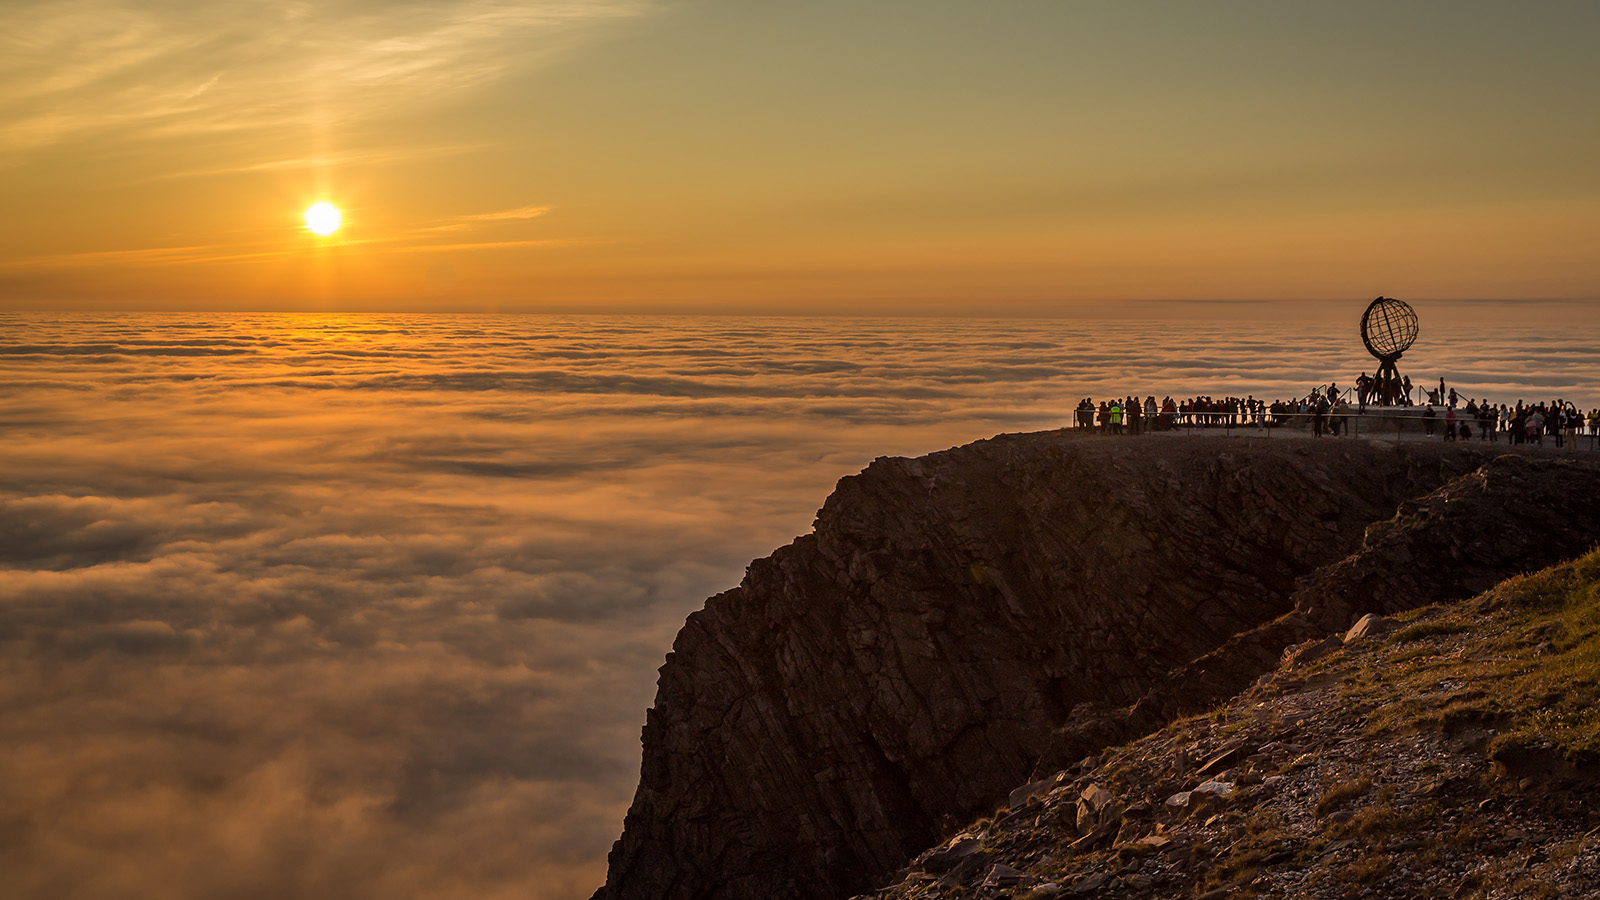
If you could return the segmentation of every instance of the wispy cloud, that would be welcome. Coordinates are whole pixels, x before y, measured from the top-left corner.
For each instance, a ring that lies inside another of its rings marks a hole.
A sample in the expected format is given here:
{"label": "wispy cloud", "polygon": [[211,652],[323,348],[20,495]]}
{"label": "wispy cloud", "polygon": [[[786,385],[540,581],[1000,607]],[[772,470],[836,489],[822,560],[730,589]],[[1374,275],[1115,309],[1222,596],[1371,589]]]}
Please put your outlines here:
{"label": "wispy cloud", "polygon": [[399,247],[395,248],[395,252],[416,253],[506,249],[522,247],[557,246],[563,245],[570,242],[556,239],[546,240],[524,240],[472,242],[437,245],[431,244]]}
{"label": "wispy cloud", "polygon": [[[266,259],[304,256],[308,252],[305,246],[284,246],[282,242],[247,242],[92,251],[0,260],[0,269],[54,269],[101,266],[166,267],[254,261]],[[340,249],[360,247],[378,253],[429,253],[492,250],[570,245],[576,241],[561,239],[536,239],[456,242],[444,244],[423,243],[429,232],[447,229],[425,229],[418,233],[389,238],[342,240],[337,245]]]}
{"label": "wispy cloud", "polygon": [[255,249],[267,246],[260,243],[172,246],[92,251],[17,258],[0,261],[0,269],[70,269],[84,267],[156,267],[269,258],[289,254],[287,250]]}
{"label": "wispy cloud", "polygon": [[[256,261],[266,259],[304,256],[307,251],[304,247],[253,249],[269,246],[259,243],[200,245],[83,252],[0,261],[0,269],[55,269],[91,266],[156,267],[200,265]],[[376,252],[401,253],[429,253],[497,250],[568,245],[573,242],[560,239],[460,242],[445,244],[408,243],[416,238],[373,240],[352,240],[341,242],[340,247],[363,247]]]}
{"label": "wispy cloud", "polygon": [[574,44],[596,24],[641,13],[652,0],[436,0],[403,4],[369,2],[327,3],[232,0],[202,4],[116,0],[26,0],[8,7],[0,47],[0,150],[39,147],[89,133],[121,131],[145,136],[232,132],[296,125],[328,126],[389,115],[405,106],[479,85],[543,62]]}
{"label": "wispy cloud", "polygon": [[547,214],[553,208],[546,205],[530,205],[517,208],[487,213],[462,215],[454,217],[443,223],[419,229],[420,232],[428,233],[465,231],[480,227],[485,223],[525,220],[541,217]]}
{"label": "wispy cloud", "polygon": [[487,213],[459,216],[460,221],[471,222],[482,222],[531,219],[543,216],[551,210],[550,206],[531,205],[517,208]]}
{"label": "wispy cloud", "polygon": [[164,173],[151,180],[166,180],[215,175],[377,166],[392,163],[425,160],[458,155],[481,149],[481,145],[467,144],[426,147],[387,148],[276,158],[231,165],[190,169]]}

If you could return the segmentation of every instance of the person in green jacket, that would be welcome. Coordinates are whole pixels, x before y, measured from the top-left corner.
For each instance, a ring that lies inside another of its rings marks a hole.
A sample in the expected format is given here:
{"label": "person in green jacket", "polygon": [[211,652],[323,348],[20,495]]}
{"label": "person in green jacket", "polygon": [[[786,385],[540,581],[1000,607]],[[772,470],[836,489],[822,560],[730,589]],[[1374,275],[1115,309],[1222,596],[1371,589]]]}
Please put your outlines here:
{"label": "person in green jacket", "polygon": [[1110,409],[1110,421],[1112,434],[1123,434],[1123,409],[1120,401],[1113,399]]}

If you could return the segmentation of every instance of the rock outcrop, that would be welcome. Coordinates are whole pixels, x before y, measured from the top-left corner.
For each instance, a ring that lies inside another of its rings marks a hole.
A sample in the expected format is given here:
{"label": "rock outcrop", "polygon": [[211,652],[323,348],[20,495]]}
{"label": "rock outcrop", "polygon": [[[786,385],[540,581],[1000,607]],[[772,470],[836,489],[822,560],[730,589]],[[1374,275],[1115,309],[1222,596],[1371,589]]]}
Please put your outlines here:
{"label": "rock outcrop", "polygon": [[[1430,517],[1459,522],[1437,490],[1466,491],[1505,448],[1496,446],[1206,439],[1096,440],[1053,434],[1006,436],[913,460],[883,459],[841,483],[808,535],[751,566],[741,586],[712,598],[686,622],[661,672],[657,699],[646,720],[641,783],[596,900],[717,900],[838,898],[875,887],[954,826],[998,805],[1053,752],[1119,741],[1187,701],[1172,671],[1211,674],[1230,651],[1244,661],[1245,684],[1258,674],[1252,647],[1320,628],[1350,612],[1386,611],[1415,602],[1406,585],[1385,586],[1383,558],[1340,575],[1334,566],[1366,544],[1414,554],[1419,590],[1455,577],[1465,591],[1517,562],[1515,546],[1478,568],[1475,554],[1433,571]],[[1341,577],[1353,592],[1340,602],[1307,598]],[[1230,677],[1199,679],[1196,697],[1231,685]],[[1542,483],[1558,476],[1507,471]]]}
{"label": "rock outcrop", "polygon": [[1180,716],[1202,712],[1246,689],[1257,677],[1276,668],[1284,647],[1340,633],[1363,612],[1394,613],[1428,604],[1469,598],[1511,575],[1549,566],[1590,549],[1600,537],[1600,462],[1582,457],[1509,454],[1496,458],[1469,475],[1451,481],[1425,497],[1402,502],[1393,518],[1372,524],[1356,552],[1315,572],[1292,596],[1294,610],[1271,622],[1242,631],[1218,648],[1166,674],[1132,707],[1088,713],[1064,724],[1036,767],[1036,774],[1057,770],[1100,748],[1139,736]]}

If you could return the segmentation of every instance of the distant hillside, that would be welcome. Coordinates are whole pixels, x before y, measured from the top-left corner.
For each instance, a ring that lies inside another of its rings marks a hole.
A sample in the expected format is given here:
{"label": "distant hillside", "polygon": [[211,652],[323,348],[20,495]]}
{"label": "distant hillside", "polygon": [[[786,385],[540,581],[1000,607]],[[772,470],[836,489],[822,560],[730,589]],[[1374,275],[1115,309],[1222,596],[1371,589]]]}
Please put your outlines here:
{"label": "distant hillside", "polygon": [[1278,669],[1224,706],[1104,753],[1014,792],[1007,805],[919,857],[892,887],[871,896],[901,900],[916,898],[1178,897],[1219,898],[1579,898],[1600,896],[1600,805],[1593,802],[1600,764],[1600,551],[1532,576],[1513,578],[1470,602],[1407,613],[1397,620],[1366,619],[1347,636],[1293,646]]}
{"label": "distant hillside", "polygon": [[998,805],[1015,787],[1226,700],[1275,667],[1285,646],[1342,632],[1358,617],[1471,597],[1505,578],[1576,556],[1600,538],[1600,460],[1541,452],[1511,454],[1501,445],[1288,440],[1110,439],[1050,433],[1005,436],[917,459],[883,459],[838,485],[810,534],[751,566],[744,582],[688,618],[665,664],[645,729],[641,783],[597,900],[832,900],[885,885],[911,858]]}

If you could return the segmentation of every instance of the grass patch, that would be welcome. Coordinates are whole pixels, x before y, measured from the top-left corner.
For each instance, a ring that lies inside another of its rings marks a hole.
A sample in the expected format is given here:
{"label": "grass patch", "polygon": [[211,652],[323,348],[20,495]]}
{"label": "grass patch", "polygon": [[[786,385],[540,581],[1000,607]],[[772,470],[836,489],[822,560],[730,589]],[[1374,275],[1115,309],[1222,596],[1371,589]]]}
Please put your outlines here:
{"label": "grass patch", "polygon": [[1245,821],[1243,826],[1245,834],[1259,841],[1285,838],[1292,832],[1287,819],[1277,810],[1267,807],[1261,807],[1254,811]]}
{"label": "grass patch", "polygon": [[1348,824],[1351,833],[1367,838],[1380,838],[1395,832],[1399,817],[1394,808],[1387,804],[1363,809],[1356,813]]}
{"label": "grass patch", "polygon": [[1600,670],[1600,550],[1589,554],[1570,565],[1558,567],[1524,578],[1515,588],[1516,604],[1526,611],[1517,632],[1501,638],[1535,650],[1524,653],[1503,672],[1501,689],[1495,693],[1517,713],[1490,745],[1491,753],[1502,755],[1513,749],[1536,749],[1553,753],[1577,765],[1600,761],[1600,683],[1593,674]]}
{"label": "grass patch", "polygon": [[1392,862],[1388,856],[1380,854],[1374,854],[1363,857],[1345,868],[1345,879],[1347,883],[1354,883],[1369,886],[1375,884],[1392,869]]}
{"label": "grass patch", "polygon": [[[1485,597],[1477,623],[1456,614],[1414,622],[1391,637],[1384,658],[1371,660],[1340,687],[1347,701],[1371,703],[1375,708],[1368,720],[1368,733],[1379,734],[1414,728],[1449,732],[1493,728],[1498,732],[1488,750],[1500,762],[1533,755],[1564,759],[1574,765],[1600,763],[1600,660],[1600,550],[1567,564],[1507,580]],[[1471,634],[1474,638],[1444,647],[1413,646],[1441,636]]]}
{"label": "grass patch", "polygon": [[1569,564],[1554,567],[1535,573],[1510,579],[1502,584],[1501,591],[1504,599],[1514,607],[1535,612],[1551,612],[1577,607],[1593,607],[1600,603],[1600,551],[1593,551]]}
{"label": "grass patch", "polygon": [[1357,780],[1338,783],[1327,790],[1318,801],[1315,808],[1316,816],[1323,817],[1354,801],[1365,794],[1372,786],[1371,778],[1364,777]]}
{"label": "grass patch", "polygon": [[1401,629],[1391,636],[1387,642],[1391,645],[1403,645],[1434,637],[1465,633],[1473,630],[1470,624],[1461,621],[1449,620],[1435,620],[1426,622],[1420,622]]}
{"label": "grass patch", "polygon": [[1393,793],[1380,789],[1378,803],[1355,812],[1351,819],[1337,827],[1333,832],[1337,837],[1360,837],[1370,843],[1379,844],[1390,837],[1414,834],[1423,830],[1441,814],[1437,804],[1429,803],[1402,809],[1392,803]]}

